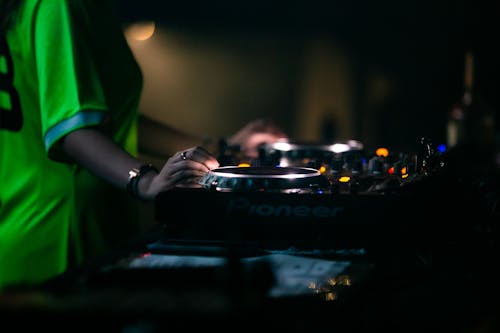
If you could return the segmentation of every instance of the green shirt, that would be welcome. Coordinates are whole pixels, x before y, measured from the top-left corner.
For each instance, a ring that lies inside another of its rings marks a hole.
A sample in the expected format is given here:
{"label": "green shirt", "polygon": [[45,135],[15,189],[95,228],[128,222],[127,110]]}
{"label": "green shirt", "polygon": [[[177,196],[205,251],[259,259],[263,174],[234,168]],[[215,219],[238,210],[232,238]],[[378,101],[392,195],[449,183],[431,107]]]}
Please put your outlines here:
{"label": "green shirt", "polygon": [[[89,217],[103,209],[91,198],[102,188],[100,182],[67,161],[58,149],[58,142],[65,135],[82,127],[101,126],[120,144],[132,154],[136,155],[136,116],[142,84],[141,72],[124,38],[110,1],[100,0],[24,0],[14,24],[4,37],[0,35],[0,287],[12,284],[38,283],[65,271],[74,258],[78,264],[82,259],[81,224],[78,220],[83,212]],[[92,220],[98,225],[104,222]]]}

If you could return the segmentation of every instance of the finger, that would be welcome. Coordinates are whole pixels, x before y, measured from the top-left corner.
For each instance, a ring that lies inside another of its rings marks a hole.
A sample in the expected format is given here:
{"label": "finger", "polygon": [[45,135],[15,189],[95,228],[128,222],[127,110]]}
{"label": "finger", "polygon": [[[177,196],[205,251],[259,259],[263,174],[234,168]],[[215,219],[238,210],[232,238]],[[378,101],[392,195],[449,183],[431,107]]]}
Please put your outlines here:
{"label": "finger", "polygon": [[219,167],[219,163],[215,157],[202,147],[195,147],[197,148],[191,150],[186,153],[186,159],[194,161],[204,165],[209,170],[215,169],[215,168]]}
{"label": "finger", "polygon": [[162,168],[160,172],[161,178],[168,182],[168,180],[172,175],[177,173],[183,170],[189,170],[187,169],[195,170],[199,173],[204,174],[210,170],[205,164],[198,162],[188,158],[189,156],[189,152],[186,153],[186,157],[185,161],[181,155],[181,151],[169,158]]}
{"label": "finger", "polygon": [[174,157],[176,157],[176,161],[184,161],[190,159],[190,150],[192,149],[188,149],[181,151],[175,154]]}
{"label": "finger", "polygon": [[166,171],[164,177],[171,177],[176,174],[181,172],[194,174],[199,175],[203,175],[207,173],[210,169],[204,164],[196,161],[190,160],[183,161],[179,161],[171,164]]}
{"label": "finger", "polygon": [[182,179],[174,185],[177,187],[182,187],[197,188],[201,188],[202,186],[200,183],[200,181],[201,177],[188,177]]}
{"label": "finger", "polygon": [[180,183],[190,182],[197,181],[207,173],[199,170],[187,169],[183,169],[174,173],[170,176],[170,180],[175,184]]}

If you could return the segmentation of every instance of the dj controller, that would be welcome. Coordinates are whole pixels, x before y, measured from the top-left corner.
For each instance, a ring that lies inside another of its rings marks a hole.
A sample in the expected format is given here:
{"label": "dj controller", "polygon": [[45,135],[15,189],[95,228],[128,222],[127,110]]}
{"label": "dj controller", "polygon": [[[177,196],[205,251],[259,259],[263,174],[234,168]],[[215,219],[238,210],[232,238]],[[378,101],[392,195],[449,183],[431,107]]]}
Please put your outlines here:
{"label": "dj controller", "polygon": [[242,163],[235,154],[225,156],[225,164],[207,173],[195,188],[180,188],[159,194],[155,203],[155,217],[163,227],[165,239],[184,239],[200,241],[241,242],[252,244],[259,248],[284,249],[292,247],[303,249],[345,249],[360,248],[379,249],[399,247],[433,247],[475,236],[480,228],[488,229],[492,218],[492,207],[477,183],[457,176],[447,152],[440,151],[430,140],[423,138],[413,153],[392,152],[382,147],[368,153],[361,142],[354,140],[323,144],[283,141],[261,146],[258,160]]}

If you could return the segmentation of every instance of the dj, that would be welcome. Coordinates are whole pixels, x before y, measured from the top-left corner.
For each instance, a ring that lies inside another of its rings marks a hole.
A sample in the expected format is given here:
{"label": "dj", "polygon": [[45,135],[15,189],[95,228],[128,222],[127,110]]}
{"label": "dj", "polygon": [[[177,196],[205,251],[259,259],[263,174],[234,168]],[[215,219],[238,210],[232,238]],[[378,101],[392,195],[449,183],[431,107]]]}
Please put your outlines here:
{"label": "dj", "polygon": [[[125,40],[110,0],[0,0],[0,290],[16,286],[36,285],[58,275],[131,236],[139,229],[138,201],[154,199],[159,192],[195,182],[208,171],[220,165],[209,149],[202,148],[201,139],[194,136],[183,136],[183,149],[169,157],[162,166],[157,168],[137,158],[138,103],[142,87],[142,74]],[[257,120],[247,125],[229,139],[229,143],[240,145],[250,152],[255,152],[255,136],[271,141],[285,135],[279,129]],[[106,239],[106,231],[117,239]]]}

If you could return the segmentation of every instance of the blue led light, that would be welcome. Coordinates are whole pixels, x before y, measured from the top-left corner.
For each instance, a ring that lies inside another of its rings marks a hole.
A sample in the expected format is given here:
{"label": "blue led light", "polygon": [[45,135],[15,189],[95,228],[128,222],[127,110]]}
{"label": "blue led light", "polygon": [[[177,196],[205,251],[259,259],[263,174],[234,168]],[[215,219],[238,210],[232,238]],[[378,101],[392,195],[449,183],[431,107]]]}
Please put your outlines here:
{"label": "blue led light", "polygon": [[440,144],[437,146],[437,150],[442,153],[444,153],[447,149],[446,145],[444,144]]}

